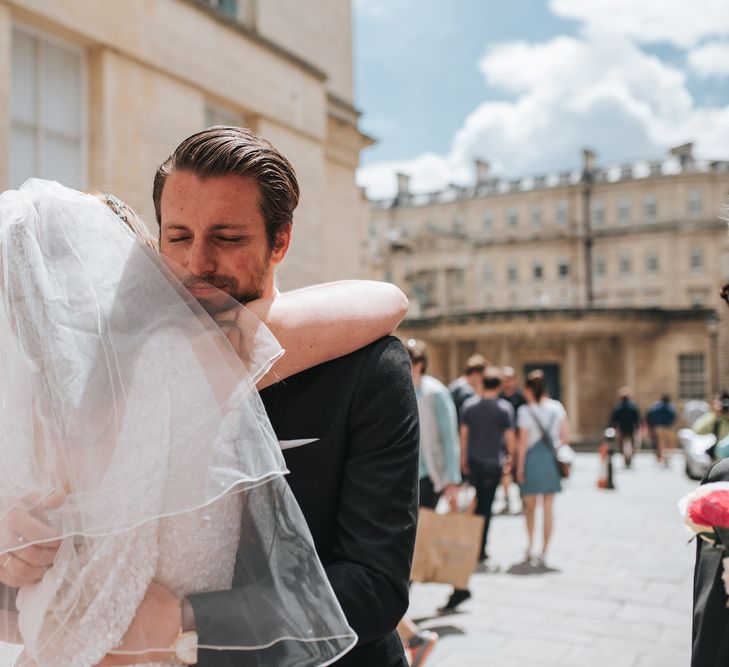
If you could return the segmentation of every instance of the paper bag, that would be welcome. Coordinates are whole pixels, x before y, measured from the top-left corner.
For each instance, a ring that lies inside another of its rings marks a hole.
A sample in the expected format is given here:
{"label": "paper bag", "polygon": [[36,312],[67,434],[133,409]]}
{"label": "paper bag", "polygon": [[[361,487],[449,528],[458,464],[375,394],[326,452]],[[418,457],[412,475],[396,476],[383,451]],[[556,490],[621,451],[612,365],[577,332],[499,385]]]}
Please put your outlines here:
{"label": "paper bag", "polygon": [[411,576],[412,581],[425,582],[448,583],[459,589],[468,588],[468,581],[478,562],[484,521],[482,516],[455,512],[440,514],[426,508],[420,508]]}

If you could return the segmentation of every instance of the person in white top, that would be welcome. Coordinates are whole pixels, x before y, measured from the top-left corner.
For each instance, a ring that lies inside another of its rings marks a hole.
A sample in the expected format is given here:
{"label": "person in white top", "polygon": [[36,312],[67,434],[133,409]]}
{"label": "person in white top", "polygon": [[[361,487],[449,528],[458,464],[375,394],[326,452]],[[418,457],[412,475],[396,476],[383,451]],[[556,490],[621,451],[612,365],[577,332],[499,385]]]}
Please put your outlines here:
{"label": "person in white top", "polygon": [[[528,542],[526,560],[530,564],[543,567],[553,528],[553,495],[561,491],[560,475],[555,455],[559,445],[569,440],[569,425],[565,409],[559,401],[549,398],[545,391],[544,374],[540,369],[528,374],[524,393],[527,403],[519,408],[517,414],[517,426],[519,430],[517,481],[521,487],[524,505]],[[540,556],[533,555],[533,541],[535,522],[535,513],[538,497],[542,497],[543,515],[543,545]]]}

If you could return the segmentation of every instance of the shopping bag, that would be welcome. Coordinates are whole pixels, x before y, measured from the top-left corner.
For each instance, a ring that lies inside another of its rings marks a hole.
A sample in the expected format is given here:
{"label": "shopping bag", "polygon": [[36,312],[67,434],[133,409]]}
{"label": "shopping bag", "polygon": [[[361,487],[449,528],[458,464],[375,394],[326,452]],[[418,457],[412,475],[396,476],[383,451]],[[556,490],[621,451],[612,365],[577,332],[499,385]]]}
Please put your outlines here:
{"label": "shopping bag", "polygon": [[478,562],[484,521],[482,516],[458,512],[450,512],[443,515],[426,508],[420,508],[411,576],[411,581],[424,582],[446,583],[460,589],[468,589],[468,581]]}

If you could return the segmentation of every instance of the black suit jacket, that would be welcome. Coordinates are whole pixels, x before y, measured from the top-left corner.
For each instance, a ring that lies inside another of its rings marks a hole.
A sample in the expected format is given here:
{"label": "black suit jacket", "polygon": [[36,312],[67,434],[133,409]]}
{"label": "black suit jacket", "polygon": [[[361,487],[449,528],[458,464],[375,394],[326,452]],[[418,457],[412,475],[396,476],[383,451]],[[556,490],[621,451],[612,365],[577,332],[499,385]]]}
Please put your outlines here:
{"label": "black suit jacket", "polygon": [[[697,539],[697,551],[694,575],[694,601],[692,651],[692,667],[726,667],[729,663],[729,610],[726,606],[727,596],[721,577],[722,573],[722,558],[725,554],[721,549],[715,548],[704,540]],[[729,459],[722,459],[714,464],[707,473],[702,483],[729,481]]]}
{"label": "black suit jacket", "polygon": [[[408,607],[408,585],[417,518],[418,415],[408,355],[397,338],[386,337],[349,355],[303,372],[260,392],[279,441],[317,438],[316,442],[283,451],[290,474],[286,477],[306,520],[330,582],[348,620],[360,639],[356,647],[335,664],[341,667],[405,667],[406,663],[400,640],[394,629]],[[223,592],[190,596],[202,644],[213,643],[208,636],[227,623],[222,611],[231,607],[220,602]],[[199,666],[214,667],[251,664],[249,654],[200,650]]]}

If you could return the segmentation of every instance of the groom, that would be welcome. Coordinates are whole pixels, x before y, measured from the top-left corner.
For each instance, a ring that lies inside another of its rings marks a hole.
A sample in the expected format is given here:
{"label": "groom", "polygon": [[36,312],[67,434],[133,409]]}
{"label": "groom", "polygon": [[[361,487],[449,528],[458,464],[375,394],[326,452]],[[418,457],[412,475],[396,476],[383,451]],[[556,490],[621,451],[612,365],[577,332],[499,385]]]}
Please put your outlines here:
{"label": "groom", "polygon": [[[336,664],[346,667],[403,667],[407,664],[395,627],[408,605],[408,583],[416,522],[418,421],[408,356],[397,339],[388,336],[356,352],[301,373],[260,392],[279,441],[295,445],[283,451],[290,474],[287,480],[300,506],[333,589],[360,642]],[[189,290],[202,301],[215,287],[243,302],[275,295],[273,268],[285,258],[291,239],[293,213],[300,193],[292,165],[271,144],[245,129],[217,126],[187,138],[159,168],[154,181],[154,205],[160,229],[160,250],[199,279]],[[225,628],[236,611],[230,602],[246,597],[225,592],[194,595],[180,603],[171,593],[154,583],[141,606],[124,643],[128,648],[138,635],[154,646],[166,646],[180,630],[197,632],[200,644],[214,644],[225,640]],[[243,663],[241,653],[200,650],[197,665],[219,667]],[[126,664],[119,656],[108,656],[105,664]],[[240,609],[241,620],[251,610]]]}

